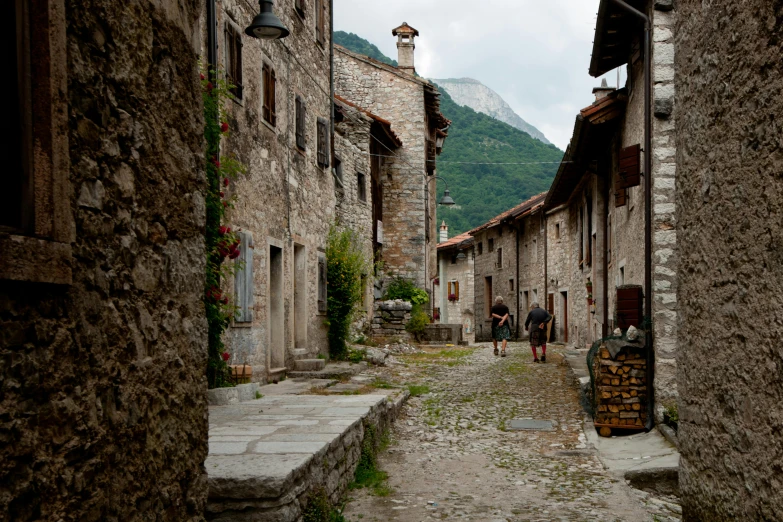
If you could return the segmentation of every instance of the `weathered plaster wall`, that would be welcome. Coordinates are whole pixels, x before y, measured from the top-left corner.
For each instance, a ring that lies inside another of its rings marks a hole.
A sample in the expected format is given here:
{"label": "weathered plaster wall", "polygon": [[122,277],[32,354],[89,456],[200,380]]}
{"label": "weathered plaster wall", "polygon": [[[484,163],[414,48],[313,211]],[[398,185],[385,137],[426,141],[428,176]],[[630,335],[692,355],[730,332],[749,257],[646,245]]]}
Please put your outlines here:
{"label": "weathered plaster wall", "polygon": [[679,269],[680,348],[677,354],[679,400],[680,484],[684,520],[783,520],[783,414],[781,408],[783,401],[783,248],[783,148],[780,117],[783,111],[783,9],[780,2],[754,1],[680,2],[676,41],[677,105],[677,199],[688,204],[676,207],[679,242],[683,247]]}
{"label": "weathered plaster wall", "polygon": [[[253,317],[250,323],[232,325],[226,336],[232,364],[251,364],[254,369],[254,377],[263,381],[271,368],[291,367],[296,357],[311,357],[327,351],[325,316],[318,311],[318,258],[325,248],[329,226],[334,221],[335,185],[331,170],[317,165],[317,118],[330,118],[329,77],[329,21],[327,15],[325,44],[321,46],[316,40],[314,2],[306,2],[305,17],[300,16],[294,9],[294,0],[282,0],[275,3],[275,12],[292,33],[284,41],[291,55],[280,42],[259,40],[242,35],[243,99],[228,104],[230,135],[224,143],[223,154],[234,154],[249,170],[226,190],[227,196],[238,197],[227,218],[229,224],[253,235]],[[241,31],[257,12],[257,5],[237,0],[217,0],[219,62],[223,68],[226,58],[224,28],[232,20]],[[263,85],[261,72],[264,64],[270,65],[276,73],[276,124],[272,126],[262,118]],[[294,252],[297,245],[304,248],[304,304],[296,310],[294,294],[295,280]],[[295,96],[301,96],[306,104],[306,146],[304,152],[295,145]],[[271,283],[270,251],[273,247],[282,249],[282,285],[278,292]],[[202,12],[202,55],[206,56],[205,12]],[[283,302],[282,322],[272,312],[273,304]]]}
{"label": "weathered plaster wall", "polygon": [[426,172],[425,140],[429,132],[427,127],[423,85],[420,80],[401,73],[394,73],[337,47],[335,51],[335,82],[337,94],[357,105],[391,122],[392,129],[401,139],[403,146],[388,156],[383,186],[384,200],[383,205],[384,229],[383,261],[387,271],[414,280],[420,288],[429,289],[428,263],[434,264],[435,255],[430,258],[428,249],[435,244],[434,222],[430,220],[430,246],[427,241],[426,225],[427,197],[430,201],[429,209],[433,206],[434,190],[427,194],[424,176]]}
{"label": "weathered plaster wall", "polygon": [[[476,329],[475,334],[476,341],[484,341],[491,340],[491,332],[492,321],[489,310],[494,303],[495,297],[502,296],[514,320],[510,323],[512,338],[515,334],[518,323],[517,311],[516,282],[517,277],[516,268],[516,232],[514,228],[504,224],[480,231],[474,235],[474,246],[476,254],[474,269],[475,284],[474,299],[475,303],[474,308]],[[487,294],[486,278],[492,277],[492,295]],[[498,265],[498,251],[501,247],[503,251],[502,263]],[[494,249],[490,250],[489,243],[492,238],[494,245]],[[482,253],[479,254],[478,243],[482,243]]]}
{"label": "weathered plaster wall", "polygon": [[[438,252],[439,262],[443,262],[444,271],[440,276],[440,282],[435,286],[434,307],[439,308],[441,313],[439,323],[444,324],[461,324],[463,339],[473,343],[475,333],[476,315],[474,307],[475,302],[474,283],[474,252],[472,248],[461,250],[465,255],[465,259],[454,259],[454,264],[451,259],[461,251],[456,248]],[[459,299],[454,301],[448,301],[448,286],[449,282],[459,282]],[[441,297],[441,285],[445,285],[446,300],[443,304]]]}
{"label": "weathered plaster wall", "polygon": [[206,359],[206,325],[203,306],[205,260],[203,126],[195,41],[198,12],[196,2],[120,2],[108,0],[70,0],[54,3],[49,28],[66,26],[69,166],[73,284],[66,286],[0,281],[0,484],[0,519],[68,521],[201,520],[208,491],[203,463],[207,454]]}

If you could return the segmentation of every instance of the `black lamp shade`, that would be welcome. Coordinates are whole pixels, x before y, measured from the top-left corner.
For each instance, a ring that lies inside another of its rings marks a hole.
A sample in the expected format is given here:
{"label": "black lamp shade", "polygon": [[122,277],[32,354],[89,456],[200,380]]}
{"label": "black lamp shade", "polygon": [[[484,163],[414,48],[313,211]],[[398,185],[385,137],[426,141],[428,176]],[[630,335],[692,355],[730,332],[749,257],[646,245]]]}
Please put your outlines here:
{"label": "black lamp shade", "polygon": [[245,29],[245,33],[249,36],[261,39],[279,39],[287,37],[290,33],[286,27],[274,13],[272,0],[260,0],[260,13],[255,16],[251,24]]}
{"label": "black lamp shade", "polygon": [[449,190],[448,189],[444,191],[444,195],[440,202],[440,205],[448,206],[452,206],[455,205],[455,201],[451,198]]}

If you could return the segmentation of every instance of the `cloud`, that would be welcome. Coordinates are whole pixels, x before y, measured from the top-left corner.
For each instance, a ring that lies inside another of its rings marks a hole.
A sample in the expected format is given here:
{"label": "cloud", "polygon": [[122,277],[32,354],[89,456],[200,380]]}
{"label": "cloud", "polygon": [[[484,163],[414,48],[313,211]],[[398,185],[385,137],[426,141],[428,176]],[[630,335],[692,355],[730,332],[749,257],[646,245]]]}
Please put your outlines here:
{"label": "cloud", "polygon": [[[390,31],[405,21],[420,31],[421,36],[416,40],[416,67],[421,76],[437,78],[462,77],[475,78],[499,93],[522,118],[538,128],[562,150],[566,147],[571,136],[576,112],[594,101],[591,89],[600,84],[600,79],[591,78],[588,73],[598,0],[410,0],[334,0],[335,28],[355,33],[372,42],[391,58],[397,58],[396,41]],[[607,78],[609,85],[616,85],[616,73],[608,73]]]}

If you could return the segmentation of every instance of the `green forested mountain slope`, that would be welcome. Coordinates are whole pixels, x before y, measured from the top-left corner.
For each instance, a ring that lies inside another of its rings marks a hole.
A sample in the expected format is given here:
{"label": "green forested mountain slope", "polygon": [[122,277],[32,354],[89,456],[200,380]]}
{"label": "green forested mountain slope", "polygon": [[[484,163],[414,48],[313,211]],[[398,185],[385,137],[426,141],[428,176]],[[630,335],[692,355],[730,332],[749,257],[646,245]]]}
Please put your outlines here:
{"label": "green forested mountain slope", "polygon": [[397,62],[389,58],[380,51],[377,46],[362,38],[355,34],[342,31],[334,31],[334,42],[354,52],[361,54],[390,65],[397,66]]}
{"label": "green forested mountain slope", "polygon": [[[441,89],[441,112],[453,122],[437,165],[438,175],[444,177],[457,206],[450,208],[438,206],[438,225],[442,219],[448,224],[450,237],[476,227],[534,195],[548,190],[564,153],[552,145],[547,145],[516,128],[470,108],[456,104],[445,90]],[[335,31],[335,42],[353,51],[396,66],[396,62],[383,55],[375,45],[352,33]],[[482,165],[476,163],[533,163],[509,165]],[[444,184],[438,180],[438,200],[444,189]]]}
{"label": "green forested mountain slope", "polygon": [[[457,105],[442,88],[441,112],[453,122],[437,165],[438,175],[444,177],[457,206],[450,208],[438,206],[438,223],[444,219],[448,225],[450,237],[476,227],[534,195],[548,190],[564,153],[552,145],[545,144],[524,132],[468,107]],[[509,165],[482,165],[478,163],[533,163]],[[439,198],[444,186],[439,182]]]}

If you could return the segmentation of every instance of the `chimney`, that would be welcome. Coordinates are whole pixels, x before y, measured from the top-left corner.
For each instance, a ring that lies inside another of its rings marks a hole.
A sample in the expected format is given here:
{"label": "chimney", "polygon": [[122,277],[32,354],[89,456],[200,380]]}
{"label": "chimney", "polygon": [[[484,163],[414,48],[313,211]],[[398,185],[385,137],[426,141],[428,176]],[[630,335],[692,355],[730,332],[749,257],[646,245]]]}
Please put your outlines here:
{"label": "chimney", "polygon": [[597,101],[605,97],[610,93],[617,89],[613,87],[608,87],[607,80],[604,78],[600,87],[595,87],[592,91],[595,96],[596,100]]}
{"label": "chimney", "polygon": [[445,222],[446,221],[443,221],[440,227],[439,243],[443,243],[447,241],[448,239],[448,227]]}
{"label": "chimney", "polygon": [[415,37],[419,36],[419,32],[415,29],[411,27],[404,21],[403,24],[392,31],[393,36],[398,36],[397,46],[398,50],[398,68],[411,75],[415,75],[414,55],[415,45],[414,41]]}

